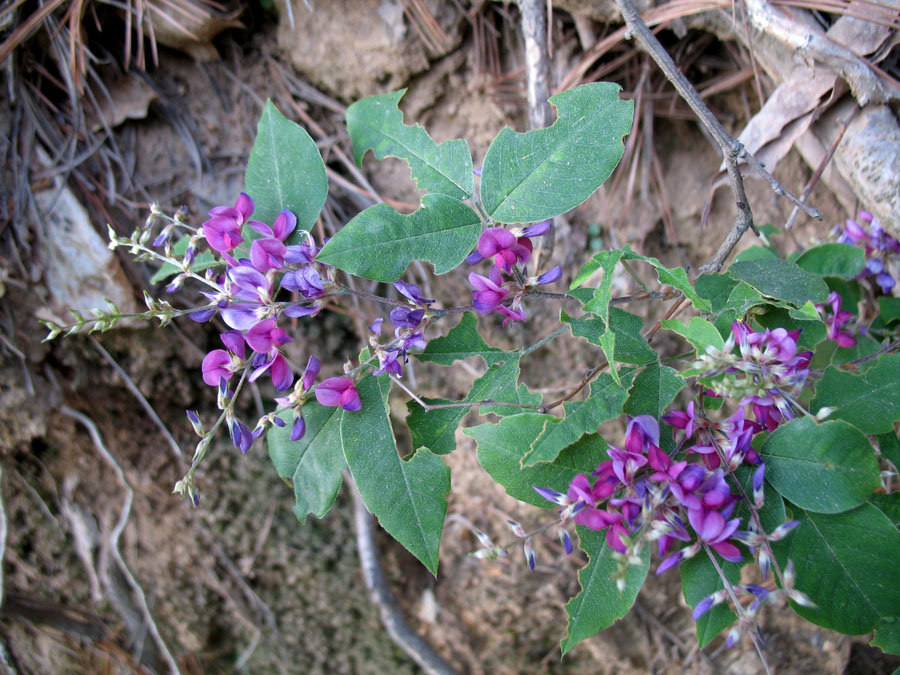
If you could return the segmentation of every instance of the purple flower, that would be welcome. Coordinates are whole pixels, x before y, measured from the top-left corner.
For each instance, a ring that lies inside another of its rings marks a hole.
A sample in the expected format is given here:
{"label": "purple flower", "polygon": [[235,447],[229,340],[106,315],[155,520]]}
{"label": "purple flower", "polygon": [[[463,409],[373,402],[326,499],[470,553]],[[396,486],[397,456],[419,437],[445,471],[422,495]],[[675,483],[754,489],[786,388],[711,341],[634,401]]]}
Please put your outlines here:
{"label": "purple flower", "polygon": [[273,269],[280,269],[284,267],[284,258],[286,251],[286,247],[282,241],[276,238],[270,237],[253,240],[250,251],[250,259],[254,268],[263,273]]}
{"label": "purple flower", "polygon": [[230,420],[229,429],[234,446],[241,450],[242,454],[246,454],[253,442],[253,436],[251,430],[239,420],[235,418]]}
{"label": "purple flower", "polygon": [[521,233],[522,237],[532,237],[543,236],[553,229],[552,220],[545,220],[534,224],[533,224],[526,228]]}
{"label": "purple flower", "polygon": [[730,562],[738,562],[742,559],[742,555],[735,545],[727,541],[737,529],[740,523],[739,517],[728,521],[721,512],[704,507],[697,509],[688,509],[688,517],[691,525],[699,538],[706,542],[724,558]]}
{"label": "purple flower", "polygon": [[324,406],[335,407],[339,406],[348,411],[359,411],[363,406],[358,392],[354,385],[354,379],[347,377],[333,377],[325,380],[316,387],[315,394],[317,401]]}
{"label": "purple flower", "polygon": [[472,294],[474,307],[480,314],[487,314],[495,309],[505,300],[509,293],[508,289],[501,287],[502,280],[500,270],[495,267],[490,270],[489,277],[484,277],[473,272],[468,275],[469,282],[473,288]]}
{"label": "purple flower", "polygon": [[268,372],[277,391],[282,391],[288,388],[293,382],[293,373],[283,355],[276,351],[269,355],[259,355],[263,357],[261,363],[254,363],[255,368],[248,379],[252,382],[259,378],[263,373]]}
{"label": "purple flower", "polygon": [[209,211],[210,219],[203,223],[204,235],[211,248],[221,253],[228,253],[242,243],[241,228],[247,221],[254,208],[253,200],[245,193],[241,193],[234,207],[218,206]]}
{"label": "purple flower", "polygon": [[248,224],[259,234],[266,238],[273,238],[283,242],[291,233],[296,228],[297,220],[296,216],[290,211],[286,209],[279,213],[271,227],[258,221],[250,221]]}
{"label": "purple flower", "polygon": [[509,321],[524,321],[527,317],[527,316],[523,308],[512,306],[508,307],[500,305],[501,306],[496,307],[496,311],[502,314],[506,317],[501,324],[505,327]]}
{"label": "purple flower", "polygon": [[390,374],[398,377],[402,375],[402,367],[398,360],[399,350],[390,350],[378,354],[379,364],[379,368],[373,371],[373,375],[377,376],[386,372]]}
{"label": "purple flower", "polygon": [[432,299],[425,299],[419,286],[400,280],[393,282],[395,289],[405,297],[415,304],[420,305],[428,306],[435,301]]}
{"label": "purple flower", "polygon": [[275,319],[266,319],[253,326],[244,336],[247,343],[253,350],[259,353],[268,353],[274,348],[292,341],[285,331],[277,325]]}
{"label": "purple flower", "polygon": [[405,307],[396,307],[390,311],[390,320],[397,328],[416,328],[421,322],[425,313],[425,309],[412,309]]}
{"label": "purple flower", "polygon": [[297,293],[308,299],[313,299],[321,297],[325,294],[324,284],[318,271],[309,265],[297,270],[286,272],[282,278],[281,283],[281,287],[289,291]]}
{"label": "purple flower", "polygon": [[301,413],[295,418],[290,435],[290,441],[299,441],[305,435],[306,429],[306,423]]}
{"label": "purple flower", "polygon": [[313,384],[321,369],[321,365],[318,359],[311,355],[309,358],[301,379],[301,386],[304,391],[308,390]]}
{"label": "purple flower", "polygon": [[532,245],[529,239],[525,237],[518,238],[506,229],[497,227],[492,227],[484,230],[478,241],[477,248],[478,253],[484,258],[494,258],[495,265],[509,272],[514,264],[527,262],[532,252]]}
{"label": "purple flower", "polygon": [[546,285],[558,281],[562,275],[561,267],[558,265],[534,279],[533,284],[536,285]]}
{"label": "purple flower", "polygon": [[826,319],[827,333],[828,339],[836,342],[841,347],[851,347],[857,345],[857,340],[849,333],[840,330],[843,325],[853,318],[853,313],[841,309],[842,300],[840,295],[836,292],[831,292],[828,297],[825,303],[816,305],[816,307],[822,309],[830,305],[833,315]]}

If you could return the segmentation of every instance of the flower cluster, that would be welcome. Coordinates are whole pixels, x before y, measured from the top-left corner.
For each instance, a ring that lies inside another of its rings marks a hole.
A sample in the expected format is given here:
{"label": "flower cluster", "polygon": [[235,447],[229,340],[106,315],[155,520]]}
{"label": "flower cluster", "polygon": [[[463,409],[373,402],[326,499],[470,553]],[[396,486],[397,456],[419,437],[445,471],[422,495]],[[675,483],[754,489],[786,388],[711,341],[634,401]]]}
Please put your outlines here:
{"label": "flower cluster", "polygon": [[396,306],[389,314],[391,323],[395,326],[394,339],[385,344],[381,344],[383,318],[378,318],[368,327],[371,333],[370,344],[379,363],[379,367],[373,371],[373,375],[380,375],[386,373],[391,376],[400,377],[402,373],[402,364],[408,363],[408,351],[412,349],[420,350],[425,348],[424,329],[430,319],[429,309],[434,300],[425,298],[419,286],[402,281],[397,281],[392,284],[398,292],[408,302],[410,306]]}
{"label": "flower cluster", "polygon": [[862,246],[865,250],[866,261],[865,268],[856,278],[874,277],[884,294],[890,294],[896,284],[896,275],[900,266],[900,241],[884,232],[880,222],[869,211],[861,211],[856,220],[848,219],[838,238],[839,242]]}
{"label": "flower cluster", "polygon": [[[468,264],[474,265],[486,259],[493,259],[494,265],[486,277],[473,272],[469,274],[469,282],[472,287],[473,306],[478,313],[488,314],[495,310],[504,316],[503,325],[511,321],[524,321],[527,317],[521,303],[529,287],[552,283],[560,279],[562,274],[560,265],[537,277],[528,277],[527,270],[524,266],[530,259],[533,249],[531,238],[549,233],[553,224],[548,220],[520,229],[512,231],[499,227],[490,227],[485,229],[479,239],[476,250],[465,259]],[[504,282],[503,274],[510,278]]]}
{"label": "flower cluster", "polygon": [[[797,354],[797,333],[779,329],[756,332],[738,321],[723,349],[711,349],[695,364],[710,387],[703,396],[736,398],[736,410],[727,418],[716,420],[708,416],[702,405],[690,402],[684,410],[672,411],[661,418],[674,429],[675,453],[669,454],[660,447],[660,430],[656,419],[646,414],[629,419],[623,446],[607,449],[608,458],[589,475],[579,474],[571,481],[565,495],[536,485],[535,490],[547,499],[563,507],[560,517],[593,530],[606,530],[606,542],[618,564],[616,581],[623,589],[628,566],[639,561],[644,541],[656,541],[660,560],[657,575],[708,548],[726,560],[738,563],[744,557],[737,544],[743,544],[758,560],[764,579],[773,561],[770,542],[780,540],[799,523],[790,520],[767,534],[754,512],[764,504],[765,466],[751,444],[756,433],[773,430],[794,414],[794,398],[807,379],[810,353]],[[734,478],[734,471],[744,463],[751,467],[749,496]],[[735,512],[744,500],[751,516],[743,523]],[[700,613],[725,597],[712,597]],[[761,594],[760,603],[780,598]]]}
{"label": "flower cluster", "polygon": [[[234,413],[233,398],[243,381],[253,382],[266,374],[278,392],[288,390],[294,382],[294,374],[282,351],[282,347],[293,340],[278,323],[284,317],[292,318],[316,315],[322,308],[326,297],[337,289],[334,269],[315,260],[319,250],[308,233],[299,245],[286,243],[298,225],[295,215],[287,210],[280,212],[271,225],[251,219],[255,204],[247,194],[242,193],[233,207],[219,206],[209,212],[209,217],[191,238],[181,271],[169,287],[170,292],[179,289],[186,279],[192,277],[205,283],[206,289],[200,292],[209,302],[188,315],[195,321],[206,322],[218,314],[230,329],[220,336],[224,348],[214,349],[203,358],[202,371],[204,383],[219,388],[219,408],[225,411],[225,420],[235,446],[245,453],[270,423],[282,427],[286,423],[274,413],[263,416],[252,432]],[[289,395],[275,399],[284,409],[294,411],[291,440],[300,440],[306,432],[301,407],[314,393],[319,404],[357,411],[362,405],[352,377],[328,378],[312,389],[321,366],[317,358],[311,356],[303,375]],[[189,270],[201,239],[222,258],[224,269],[211,267],[203,278]],[[153,243],[171,252],[170,230],[166,227]],[[246,226],[260,236],[247,244],[244,238]],[[241,375],[238,387],[232,392],[230,382],[235,375]],[[279,295],[292,294],[297,300],[279,300]]]}

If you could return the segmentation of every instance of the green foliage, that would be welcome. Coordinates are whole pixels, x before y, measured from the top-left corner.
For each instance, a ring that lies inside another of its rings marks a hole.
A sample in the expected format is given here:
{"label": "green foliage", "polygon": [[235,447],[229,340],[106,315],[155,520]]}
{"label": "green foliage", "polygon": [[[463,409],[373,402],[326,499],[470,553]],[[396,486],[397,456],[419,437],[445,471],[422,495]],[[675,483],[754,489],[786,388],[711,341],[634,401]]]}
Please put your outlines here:
{"label": "green foliage", "polygon": [[558,118],[551,127],[518,134],[507,127],[501,131],[492,143],[485,157],[481,183],[481,198],[488,215],[499,223],[537,222],[563,213],[583,202],[609,177],[624,152],[622,137],[631,130],[634,102],[619,100],[620,86],[609,83],[594,83],[580,86],[553,96],[548,100],[557,108]]}
{"label": "green foliage", "polygon": [[579,441],[565,449],[552,461],[522,468],[521,463],[528,449],[528,445],[522,442],[522,438],[535,438],[541,433],[546,423],[545,416],[534,413],[526,413],[502,419],[497,425],[488,423],[464,429],[463,433],[476,440],[478,446],[477,457],[482,466],[495,481],[504,487],[509,495],[524,502],[544,508],[553,508],[553,504],[543,498],[534,490],[535,486],[553,489],[559,492],[566,492],[570,481],[580,473],[589,474],[598,464],[606,459],[607,443],[597,434],[584,435]]}
{"label": "green foliage", "polygon": [[755,260],[732,263],[728,271],[732,278],[746,282],[764,296],[786,301],[799,307],[810,301],[814,303],[823,303],[828,295],[828,288],[819,275],[804,270],[795,263],[777,258],[761,258]]}
{"label": "green foliage", "polygon": [[633,417],[646,414],[659,419],[664,411],[674,400],[677,395],[686,385],[686,381],[671,367],[655,364],[648,367],[636,376],[630,391],[629,397],[624,406],[624,412]]}
{"label": "green foliage", "polygon": [[616,307],[609,307],[609,330],[603,320],[594,315],[587,315],[577,318],[570,317],[565,311],[561,311],[561,321],[570,324],[573,335],[584,338],[593,344],[603,347],[602,339],[609,332],[615,336],[614,351],[614,362],[642,365],[658,361],[658,355],[645,341],[640,332],[643,323],[640,318]]}
{"label": "green foliage", "polygon": [[[693,608],[706,597],[724,587],[722,580],[710,559],[702,550],[697,556],[681,562],[680,569],[683,596],[688,605]],[[695,625],[699,648],[704,648],[723,630],[732,624],[738,618],[725,602],[713,607],[697,619]],[[742,564],[719,560],[719,563],[727,579],[732,583],[739,583]]]}
{"label": "green foliage", "polygon": [[450,471],[441,459],[427,450],[419,450],[411,458],[401,459],[398,453],[389,417],[388,396],[391,380],[369,376],[360,381],[358,388],[363,407],[360,412],[345,412],[341,415],[340,438],[347,464],[366,507],[378,518],[380,525],[425,565],[433,574],[437,573],[440,539],[447,507],[446,496],[450,488]]}
{"label": "green foliage", "polygon": [[488,367],[509,357],[500,349],[488,346],[477,331],[477,321],[473,313],[464,313],[459,323],[444,336],[436,338],[430,341],[422,353],[415,355],[420,361],[433,362],[447,367],[457,360],[477,356],[481,357]]}
{"label": "green foliage", "polygon": [[900,354],[886,354],[878,358],[873,367],[858,375],[831,367],[827,368],[822,379],[817,386],[817,395],[811,404],[811,410],[815,412],[824,407],[833,408],[828,419],[842,419],[852,424],[866,434],[880,434],[892,430],[894,421],[900,418]]}
{"label": "green foliage", "polygon": [[[427,412],[416,402],[410,400],[408,404],[409,414],[407,420],[414,448],[425,447],[437,454],[446,454],[456,449],[455,431],[470,410],[469,406],[438,409]],[[506,352],[504,361],[496,361],[481,378],[477,379],[464,401],[473,402],[489,399],[499,401],[536,405],[540,403],[540,395],[530,394],[524,385],[517,385],[519,373],[519,354],[514,352]],[[494,412],[498,414],[513,414],[522,413],[524,409],[499,406],[482,406],[482,412]],[[429,404],[450,403],[442,399],[424,399]]]}
{"label": "green foliage", "polygon": [[567,636],[560,642],[563,656],[581,641],[612,625],[616,620],[625,616],[633,604],[649,570],[650,553],[646,545],[641,555],[641,564],[629,566],[627,574],[625,590],[620,592],[611,576],[618,567],[605,540],[604,531],[597,532],[578,526],[580,546],[589,557],[589,563],[578,573],[581,591],[566,604],[565,608],[569,618]]}
{"label": "green foliage", "polygon": [[287,424],[282,428],[273,425],[267,433],[267,443],[270,457],[279,476],[292,482],[295,495],[294,513],[301,522],[305,522],[307,515],[312,514],[319,518],[324,517],[334,502],[342,483],[341,472],[346,466],[340,435],[340,426],[343,412],[341,408],[324,407],[313,401],[304,406],[303,411],[306,424],[306,433],[300,441],[289,441],[294,416],[281,416]]}
{"label": "green foliage", "polygon": [[876,628],[883,619],[897,616],[900,605],[900,586],[896,582],[897,555],[900,550],[900,530],[879,510],[870,504],[863,504],[854,509],[839,514],[818,514],[793,506],[791,515],[802,523],[784,542],[779,542],[776,550],[783,565],[789,557],[795,562],[796,588],[807,594],[818,607],[810,608],[793,605],[798,614],[818,625],[850,635],[864,634]]}
{"label": "green foliage", "polygon": [[360,166],[367,151],[371,150],[378,160],[391,156],[406,160],[419,189],[460,199],[469,198],[474,191],[473,165],[467,143],[463,140],[452,140],[438,145],[419,124],[408,126],[403,123],[403,115],[398,106],[406,89],[362,99],[347,108],[347,129],[353,145],[355,162]]}
{"label": "green foliage", "polygon": [[444,274],[457,267],[474,248],[481,230],[481,220],[474,211],[454,198],[439,194],[425,194],[421,208],[409,215],[401,214],[386,204],[377,204],[365,210],[350,221],[329,240],[317,257],[318,262],[333,266],[360,277],[386,282],[398,280],[413,260],[425,260],[433,264],[436,274]]}
{"label": "green foliage", "polygon": [[[522,465],[527,466],[554,461],[561,451],[577,441],[585,434],[595,430],[602,423],[620,416],[627,394],[626,388],[614,380],[611,375],[603,373],[591,386],[589,397],[584,401],[564,403],[565,417],[561,418],[545,415],[546,423],[538,435],[529,444],[529,451],[523,456]],[[523,436],[522,441],[526,441],[527,437]]]}
{"label": "green foliage", "polygon": [[707,346],[722,350],[725,341],[714,325],[705,319],[698,317],[692,317],[687,325],[676,319],[670,319],[661,321],[662,328],[677,333],[682,336],[693,345],[698,356],[705,354]]}
{"label": "green foliage", "polygon": [[864,249],[853,245],[841,243],[826,243],[804,251],[794,262],[798,267],[809,272],[823,276],[834,276],[851,279],[861,272],[865,264]]}
{"label": "green foliage", "polygon": [[[258,124],[257,136],[252,149],[245,175],[245,190],[255,202],[255,210],[251,218],[270,224],[282,210],[287,209],[296,215],[299,229],[308,230],[313,226],[325,202],[328,186],[324,163],[315,143],[303,128],[290,121],[280,113],[271,101],[267,101]],[[252,230],[244,229],[249,234]]]}
{"label": "green foliage", "polygon": [[862,433],[846,422],[832,421],[818,424],[809,417],[792,420],[775,430],[766,440],[761,455],[766,464],[766,480],[785,498],[803,508],[816,513],[837,513],[851,509],[866,501],[880,483],[879,467],[870,443]]}

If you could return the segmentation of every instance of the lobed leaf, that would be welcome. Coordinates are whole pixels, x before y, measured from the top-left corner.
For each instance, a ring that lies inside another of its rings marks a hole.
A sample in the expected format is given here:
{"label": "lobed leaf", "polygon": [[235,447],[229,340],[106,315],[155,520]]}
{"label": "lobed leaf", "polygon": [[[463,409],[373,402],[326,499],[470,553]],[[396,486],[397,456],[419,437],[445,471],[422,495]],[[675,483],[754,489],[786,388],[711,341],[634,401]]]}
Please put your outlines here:
{"label": "lobed leaf", "polygon": [[484,424],[464,429],[463,433],[477,441],[477,460],[498,484],[503,486],[509,495],[521,501],[544,508],[554,508],[554,504],[544,499],[534,490],[535,486],[548,488],[565,493],[572,479],[580,473],[589,474],[602,462],[609,458],[606,454],[607,444],[598,434],[585,435],[580,440],[563,450],[553,461],[522,468],[521,462],[529,446],[522,442],[522,438],[535,438],[541,433],[546,423],[546,416],[534,413],[525,413],[502,419],[498,424]]}
{"label": "lobed leaf", "polygon": [[[427,413],[417,402],[409,401],[408,406],[409,413],[407,420],[414,448],[425,447],[437,454],[447,454],[456,449],[455,432],[462,420],[471,411],[471,406],[438,409]],[[520,353],[516,352],[504,352],[504,361],[496,361],[482,377],[477,380],[468,394],[463,400],[472,402],[488,399],[534,405],[540,404],[541,395],[529,393],[524,385],[517,385]],[[501,415],[517,415],[527,409],[495,406],[482,406],[481,413],[494,412]],[[425,399],[426,403],[446,403],[451,402],[441,399]]]}
{"label": "lobed leaf", "polygon": [[549,101],[557,108],[558,118],[551,127],[520,134],[505,127],[492,142],[485,157],[481,183],[482,202],[489,216],[500,223],[529,223],[548,219],[567,211],[584,201],[609,177],[624,153],[623,136],[631,130],[634,102],[619,99],[620,86],[610,83],[593,83],[579,86],[551,97]]}
{"label": "lobed leaf", "polygon": [[271,225],[282,210],[287,209],[296,215],[299,229],[309,230],[315,223],[327,197],[328,186],[324,163],[315,143],[303,128],[284,117],[271,101],[267,100],[258,124],[257,136],[250,154],[245,176],[245,190],[255,201],[255,209],[252,218]]}
{"label": "lobed leaf", "polygon": [[[604,373],[591,385],[589,397],[584,401],[563,403],[566,417],[562,418],[546,415],[546,423],[541,431],[529,444],[529,449],[521,460],[524,467],[555,460],[562,450],[576,442],[585,434],[595,431],[600,424],[620,416],[627,396],[627,388],[618,383],[611,375]],[[527,442],[527,437],[522,437],[522,443]]]}
{"label": "lobed leaf", "polygon": [[469,198],[474,192],[473,164],[466,140],[451,140],[438,145],[421,125],[404,125],[399,103],[407,89],[396,91],[363,99],[352,104],[346,113],[348,133],[352,142],[355,162],[360,166],[367,151],[371,150],[378,160],[391,156],[406,160],[419,189],[460,199]]}
{"label": "lobed leaf", "polygon": [[444,274],[457,267],[474,248],[482,229],[480,218],[473,210],[456,199],[444,195],[431,193],[422,197],[422,206],[410,215],[401,214],[386,204],[376,204],[357,215],[332,237],[317,256],[317,261],[364,278],[387,282],[398,280],[413,260],[425,260],[432,264],[437,275]]}
{"label": "lobed leaf", "polygon": [[654,364],[645,369],[635,377],[628,398],[624,406],[624,412],[633,417],[646,414],[659,419],[678,394],[686,385],[686,382],[672,367]]}
{"label": "lobed leaf", "polygon": [[450,488],[450,470],[438,456],[426,450],[420,450],[409,458],[400,459],[389,418],[388,395],[391,383],[387,377],[363,377],[357,385],[363,408],[357,412],[345,412],[341,415],[340,436],[344,457],[365,505],[378,519],[381,526],[426,566],[433,574],[437,573],[440,540],[447,507],[446,496]]}
{"label": "lobed leaf", "polygon": [[687,325],[676,319],[668,319],[660,321],[662,328],[676,333],[680,335],[693,345],[698,356],[705,354],[707,347],[713,347],[721,350],[724,346],[724,340],[714,325],[705,319],[698,317],[692,317]]}
{"label": "lobed leaf", "polygon": [[507,358],[508,354],[500,349],[488,346],[477,330],[477,320],[473,313],[465,312],[458,324],[449,331],[446,336],[439,337],[429,341],[423,352],[415,355],[418,360],[437,363],[441,365],[448,366],[457,360],[477,356],[481,357],[488,367]]}

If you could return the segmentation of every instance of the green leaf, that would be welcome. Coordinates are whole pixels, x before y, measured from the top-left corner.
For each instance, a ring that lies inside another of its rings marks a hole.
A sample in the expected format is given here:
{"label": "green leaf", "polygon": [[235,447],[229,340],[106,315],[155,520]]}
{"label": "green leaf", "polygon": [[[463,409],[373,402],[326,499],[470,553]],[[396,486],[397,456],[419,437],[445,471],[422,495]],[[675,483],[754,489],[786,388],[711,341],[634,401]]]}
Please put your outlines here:
{"label": "green leaf", "polygon": [[630,391],[630,395],[624,406],[624,412],[633,417],[646,414],[659,419],[668,405],[672,403],[677,395],[686,386],[686,381],[671,367],[655,364],[648,367],[636,376]]}
{"label": "green leaf", "polygon": [[370,97],[356,102],[347,109],[347,127],[353,146],[355,162],[360,166],[367,151],[372,150],[375,157],[380,160],[391,155],[407,161],[418,188],[433,193],[439,193],[463,200],[474,193],[473,165],[468,146],[465,140],[453,140],[437,144],[420,125],[405,125],[398,103],[407,90],[403,90]]}
{"label": "green leaf", "polygon": [[458,324],[444,336],[431,340],[422,353],[416,355],[417,360],[437,363],[441,365],[448,366],[457,360],[475,356],[480,356],[488,367],[509,357],[500,349],[488,346],[477,331],[477,321],[474,314],[466,311]]}
{"label": "green leaf", "polygon": [[[439,409],[427,413],[417,402],[411,401],[408,405],[409,414],[407,420],[414,448],[426,447],[436,454],[447,454],[456,449],[455,431],[472,407],[467,406]],[[488,399],[534,405],[540,405],[541,395],[529,393],[523,385],[517,385],[520,353],[516,352],[506,352],[504,361],[498,361],[480,378],[475,382],[468,395],[463,400],[472,402]],[[500,415],[518,415],[526,409],[498,406],[481,406],[481,413],[493,412]],[[426,403],[449,403],[442,399],[425,399]]]}
{"label": "green leaf", "polygon": [[482,202],[488,214],[499,223],[536,222],[564,213],[587,199],[609,176],[625,152],[622,137],[630,131],[633,115],[633,102],[619,99],[620,86],[610,83],[593,83],[580,86],[553,96],[548,100],[557,108],[558,118],[551,127],[519,134],[505,127],[491,144],[485,157],[481,183]]}
{"label": "green leaf", "polygon": [[818,608],[809,608],[792,605],[797,613],[815,624],[851,635],[867,633],[877,627],[881,619],[896,616],[900,605],[900,588],[896,575],[898,552],[900,548],[900,532],[880,510],[870,504],[863,504],[853,510],[838,514],[817,514],[798,508],[793,508],[793,516],[802,523],[784,542],[779,542],[776,550],[781,558],[794,560],[796,575],[796,588],[808,595]]}
{"label": "green leaf", "polygon": [[753,245],[741,252],[735,257],[735,261],[745,261],[756,260],[766,258],[779,258],[778,254],[773,249],[757,245]]}
{"label": "green leaf", "polygon": [[900,616],[883,618],[875,630],[875,636],[870,644],[881,648],[885,653],[892,654],[900,654]]}
{"label": "green leaf", "polygon": [[757,314],[753,318],[764,328],[775,329],[781,327],[788,331],[800,328],[801,332],[797,342],[798,347],[802,349],[814,349],[817,344],[826,338],[826,325],[817,317],[811,317],[801,310],[778,307],[767,307],[763,313]]}
{"label": "green leaf", "polygon": [[900,319],[900,298],[885,296],[878,297],[880,311],[880,315],[883,321],[886,325],[891,323]]}
{"label": "green leaf", "polygon": [[[193,272],[199,273],[223,263],[216,260],[210,251],[202,251],[196,257],[190,267]],[[182,268],[168,263],[164,263],[152,276],[150,280],[151,285],[164,281],[173,276],[182,272]],[[183,257],[187,250],[191,237],[189,236],[183,236],[173,244],[172,251],[173,257],[179,258]]]}
{"label": "green leaf", "polygon": [[[684,599],[691,608],[695,608],[698,603],[709,595],[723,588],[724,585],[716,569],[704,551],[697,555],[684,561],[679,565]],[[726,602],[713,607],[696,620],[695,626],[699,647],[701,650],[707,645],[724,629],[733,623],[738,618]],[[734,584],[740,583],[742,564],[720,561],[719,563],[728,579]]]}
{"label": "green leaf", "polygon": [[670,330],[681,335],[693,345],[698,356],[706,353],[706,348],[710,346],[720,350],[724,347],[724,340],[714,325],[701,317],[692,317],[687,325],[676,319],[661,320],[662,329]]}
{"label": "green leaf", "polygon": [[454,198],[439,194],[426,194],[422,199],[422,206],[410,215],[401,214],[386,204],[376,204],[356,216],[329,240],[317,257],[317,262],[333,266],[360,277],[386,282],[398,280],[413,260],[425,260],[433,264],[436,274],[444,274],[457,267],[474,248],[481,231],[481,220],[474,211]]}
{"label": "green leaf", "polygon": [[645,262],[651,265],[656,269],[658,281],[662,284],[678,289],[689,299],[695,308],[702,311],[709,311],[711,307],[709,301],[698,293],[688,279],[686,271],[682,268],[666,268],[657,258],[640,255],[631,250],[627,245],[623,251],[625,260],[637,260]]}
{"label": "green leaf", "polygon": [[[590,396],[584,401],[563,403],[566,417],[562,418],[546,415],[546,423],[539,435],[530,443],[529,450],[523,457],[521,466],[530,466],[555,460],[561,451],[577,441],[585,434],[595,431],[601,423],[620,416],[627,396],[627,389],[616,382],[611,375],[604,373],[591,385]],[[522,443],[528,440],[523,436]]]}
{"label": "green leaf", "polygon": [[900,491],[887,494],[881,493],[877,494],[873,494],[868,502],[879,509],[884,515],[888,517],[895,527],[900,527]]}
{"label": "green leaf", "polygon": [[895,467],[900,468],[900,439],[892,429],[891,431],[877,436],[878,446],[883,457],[892,463]]}
{"label": "green leaf", "polygon": [[593,531],[578,525],[579,545],[589,557],[589,563],[578,573],[581,591],[566,604],[565,608],[569,618],[567,635],[561,642],[562,655],[566,654],[581,641],[608,627],[627,614],[643,584],[649,569],[650,557],[649,547],[645,546],[641,554],[642,564],[629,566],[626,576],[626,588],[621,593],[611,575],[617,571],[618,563],[613,559],[605,538],[605,531]]}
{"label": "green leaf", "polygon": [[[615,354],[615,361],[640,365],[656,362],[659,356],[645,341],[640,332],[642,320],[638,317],[618,308],[610,307],[609,328],[615,336],[614,350]],[[606,326],[600,318],[593,315],[586,315],[575,319],[561,310],[561,321],[570,324],[573,335],[584,338],[595,345],[604,346],[601,339],[607,332]]]}
{"label": "green leaf", "polygon": [[292,480],[296,500],[293,511],[302,524],[309,513],[321,519],[334,503],[342,483],[341,471],[346,467],[340,436],[340,426],[343,410],[339,408],[321,406],[315,400],[304,404],[303,413],[307,428],[304,437],[298,441],[289,441],[293,419],[292,415],[282,416],[287,425],[282,428],[272,426],[266,436],[270,457],[280,477]]}
{"label": "green leaf", "polygon": [[[782,497],[767,481],[764,486],[765,501],[762,507],[757,510],[761,524],[765,532],[770,533],[787,521],[785,503]],[[735,476],[743,488],[745,493],[752,498],[752,478],[755,468],[743,463],[735,471]],[[748,503],[742,499],[737,505],[732,517],[741,518],[742,529],[746,529],[750,522],[750,511]]]}
{"label": "green leaf", "polygon": [[534,413],[525,413],[502,419],[497,425],[488,423],[464,429],[462,433],[475,439],[478,445],[477,459],[492,478],[503,487],[509,495],[521,501],[544,508],[554,508],[554,504],[544,499],[534,490],[535,486],[548,488],[564,493],[572,479],[580,473],[590,474],[599,464],[607,459],[606,450],[609,445],[597,434],[584,435],[579,441],[563,450],[553,461],[523,468],[520,463],[528,449],[528,444],[521,442],[523,438],[535,438],[543,431],[547,416]]}
{"label": "green leaf", "polygon": [[839,243],[826,243],[807,250],[796,259],[795,263],[802,269],[821,276],[833,276],[851,279],[861,272],[865,264],[864,250],[851,244]]}
{"label": "green leaf", "polygon": [[785,498],[803,508],[818,513],[837,513],[851,509],[868,500],[880,483],[879,467],[871,444],[863,434],[851,425],[841,421],[833,421],[817,424],[810,416],[789,421],[769,435],[760,453],[766,465],[766,480]]}
{"label": "green leaf", "polygon": [[745,282],[764,295],[779,300],[784,300],[797,306],[802,306],[808,301],[815,303],[824,303],[828,295],[828,287],[820,276],[802,269],[795,263],[775,258],[766,258],[749,261],[732,263],[727,272],[734,278]]}
{"label": "green leaf", "polygon": [[446,496],[450,488],[450,470],[439,457],[425,450],[418,451],[411,458],[401,459],[398,453],[389,417],[388,397],[390,382],[389,378],[368,376],[362,379],[357,386],[363,406],[359,412],[344,412],[341,417],[340,434],[344,455],[354,480],[365,505],[378,519],[381,526],[425,565],[433,574],[437,573],[440,539],[447,507]]}
{"label": "green leaf", "polygon": [[695,280],[695,288],[697,292],[701,297],[710,301],[712,311],[719,312],[724,309],[728,300],[729,296],[734,288],[738,283],[726,274],[703,274]]}
{"label": "green leaf", "polygon": [[246,191],[254,200],[255,208],[252,218],[270,224],[282,210],[287,209],[296,215],[299,229],[309,230],[315,223],[327,196],[328,187],[324,163],[315,143],[303,128],[285,118],[269,99],[265,105],[258,126],[257,136],[252,149],[246,170],[245,181]]}
{"label": "green leaf", "polygon": [[828,419],[841,419],[851,423],[863,432],[869,434],[880,434],[892,430],[894,421],[900,418],[900,354],[887,354],[878,358],[874,366],[860,375],[849,373],[833,367],[827,368],[822,379],[816,386],[817,395],[811,403],[811,409],[814,413],[824,407],[834,408]]}
{"label": "green leaf", "polygon": [[616,265],[622,257],[624,251],[618,250],[606,251],[595,254],[593,258],[603,270],[603,274],[600,285],[594,291],[593,298],[584,305],[584,309],[599,316],[604,322],[608,321],[609,311],[609,305],[611,297],[611,287],[613,279],[613,272]]}

